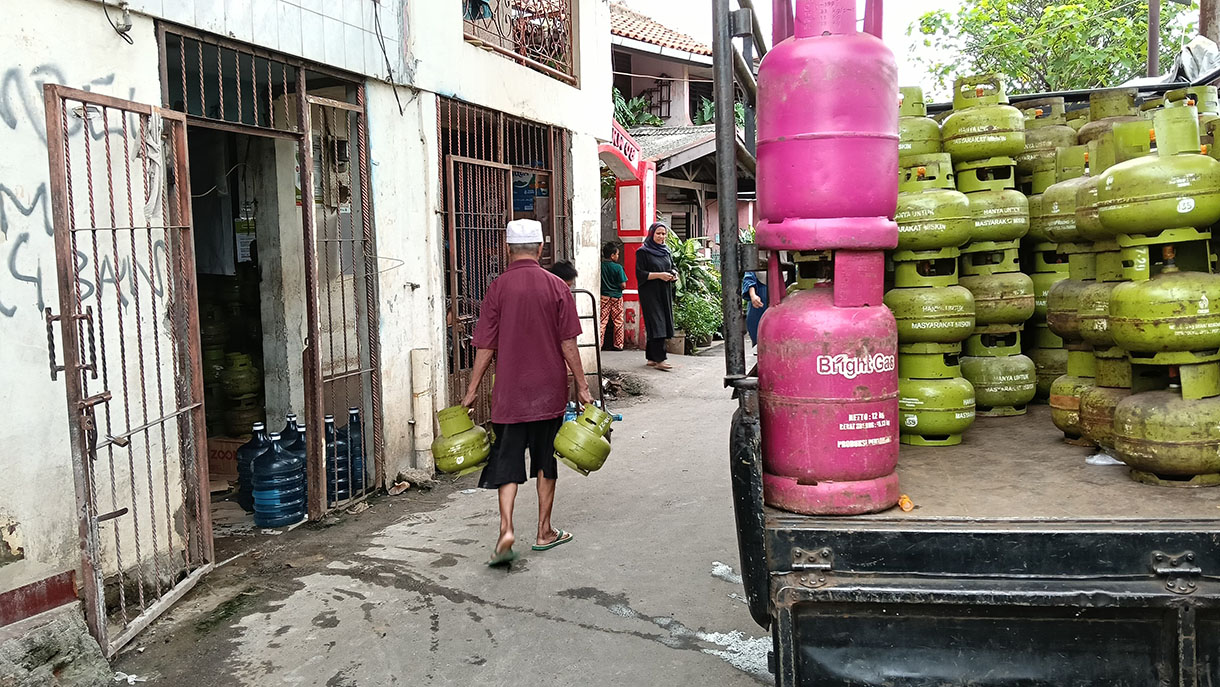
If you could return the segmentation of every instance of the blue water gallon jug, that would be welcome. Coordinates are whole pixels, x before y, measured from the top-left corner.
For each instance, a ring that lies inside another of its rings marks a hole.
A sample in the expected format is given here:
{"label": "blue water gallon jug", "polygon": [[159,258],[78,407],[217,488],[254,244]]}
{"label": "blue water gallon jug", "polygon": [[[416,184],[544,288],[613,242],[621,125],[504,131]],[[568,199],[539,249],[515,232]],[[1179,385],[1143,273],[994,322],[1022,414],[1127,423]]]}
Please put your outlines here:
{"label": "blue water gallon jug", "polygon": [[303,519],[306,515],[305,500],[305,480],[304,461],[300,456],[287,450],[280,434],[272,434],[270,438],[272,446],[254,461],[252,481],[253,485],[254,517],[255,524],[260,527],[280,527],[293,524]]}
{"label": "blue water gallon jug", "polygon": [[349,474],[351,490],[354,495],[362,494],[365,490],[367,484],[363,448],[363,433],[362,422],[359,408],[350,407],[347,425],[337,431],[337,440],[344,442],[345,448],[339,455],[340,462],[345,457],[350,458],[350,470]]}
{"label": "blue water gallon jug", "polygon": [[239,506],[248,513],[254,511],[252,490],[253,462],[271,447],[271,440],[266,431],[264,423],[257,422],[253,424],[251,439],[237,450],[238,490],[236,499]]}
{"label": "blue water gallon jug", "polygon": [[328,504],[332,506],[351,497],[350,480],[350,461],[347,452],[347,442],[338,438],[333,415],[325,415],[327,495]]}

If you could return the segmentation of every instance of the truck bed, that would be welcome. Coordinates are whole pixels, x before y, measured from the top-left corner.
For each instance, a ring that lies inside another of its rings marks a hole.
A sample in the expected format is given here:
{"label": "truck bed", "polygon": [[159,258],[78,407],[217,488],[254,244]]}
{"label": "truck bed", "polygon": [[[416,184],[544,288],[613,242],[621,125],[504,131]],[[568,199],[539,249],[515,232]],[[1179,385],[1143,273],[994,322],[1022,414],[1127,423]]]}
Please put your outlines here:
{"label": "truck bed", "polygon": [[[1097,450],[1064,444],[1061,432],[1053,426],[1048,406],[1031,406],[1026,416],[1003,418],[979,418],[957,447],[902,446],[898,470],[902,492],[910,497],[916,507],[911,513],[894,508],[884,512],[848,518],[852,520],[892,521],[999,520],[1121,521],[1220,520],[1220,488],[1174,488],[1141,484],[1130,479],[1125,465],[1088,465],[1085,459]],[[767,516],[784,520],[793,516],[770,508]],[[798,516],[807,526],[809,518]]]}

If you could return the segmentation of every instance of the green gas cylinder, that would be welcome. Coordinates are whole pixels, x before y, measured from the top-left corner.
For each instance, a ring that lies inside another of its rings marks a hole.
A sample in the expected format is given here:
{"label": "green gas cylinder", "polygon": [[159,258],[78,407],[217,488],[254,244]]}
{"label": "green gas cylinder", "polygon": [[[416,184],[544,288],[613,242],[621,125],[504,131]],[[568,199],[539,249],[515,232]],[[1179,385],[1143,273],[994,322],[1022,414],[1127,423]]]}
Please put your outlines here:
{"label": "green gas cylinder", "polygon": [[1079,400],[1079,425],[1082,436],[1108,452],[1114,452],[1114,436],[1113,429],[1115,409],[1120,402],[1132,394],[1131,388],[1118,388],[1098,386],[1092,386],[1082,389]]}
{"label": "green gas cylinder", "polygon": [[1071,110],[1066,112],[1067,125],[1077,132],[1077,138],[1079,138],[1079,132],[1089,121],[1090,115],[1090,111],[1088,107]]}
{"label": "green gas cylinder", "polygon": [[1087,183],[1088,151],[1087,145],[1057,149],[1057,182],[1048,188],[1043,195],[1043,211],[1046,216],[1046,235],[1052,243],[1079,243],[1083,239],[1076,226],[1077,191]]}
{"label": "green gas cylinder", "polygon": [[1045,322],[1047,315],[1047,301],[1048,293],[1055,283],[1068,278],[1068,269],[1067,256],[1058,251],[1055,244],[1045,243],[1033,247],[1032,254],[1032,270],[1029,275],[1033,285],[1035,304],[1033,318],[1038,321]]}
{"label": "green gas cylinder", "polygon": [[904,164],[905,159],[910,156],[917,156],[942,152],[940,125],[935,120],[928,118],[922,88],[918,87],[901,87],[899,97],[899,152],[900,164]]}
{"label": "green gas cylinder", "polygon": [[955,162],[985,159],[995,157],[1012,157],[1024,153],[1024,116],[1019,110],[1009,105],[1000,76],[995,74],[960,77],[954,83],[954,110],[942,123],[943,150],[951,154]]}
{"label": "green gas cylinder", "polygon": [[957,285],[937,287],[896,288],[886,292],[883,303],[892,311],[897,322],[899,343],[944,343],[959,342],[971,334],[975,325],[975,306],[972,293],[967,289]]}
{"label": "green gas cylinder", "polygon": [[1073,263],[1069,263],[1069,278],[1056,282],[1047,293],[1047,323],[1052,331],[1069,343],[1080,341],[1079,304],[1081,292],[1096,279],[1095,254],[1070,255],[1068,260],[1073,260],[1078,269],[1072,270]]}
{"label": "green gas cylinder", "polygon": [[951,247],[956,248],[970,240],[975,226],[969,199],[956,189],[953,166],[948,154],[936,153],[911,156],[903,159],[899,177],[899,191],[897,209],[894,217],[899,229],[897,251],[924,251]]}
{"label": "green gas cylinder", "polygon": [[1164,107],[1195,106],[1200,116],[1220,114],[1220,97],[1216,86],[1194,86],[1190,87],[1172,90],[1165,93],[1163,103]]}
{"label": "green gas cylinder", "polygon": [[962,374],[975,388],[976,415],[986,417],[1024,415],[1028,403],[1032,400],[1036,392],[1036,372],[1033,361],[1024,355],[1017,355],[994,357],[986,356],[966,356],[961,359]]}
{"label": "green gas cylinder", "polygon": [[1092,352],[1084,346],[1076,350],[1068,349],[1068,372],[1055,380],[1050,389],[1049,402],[1053,424],[1063,432],[1067,443],[1082,445],[1092,445],[1088,440],[1082,441],[1080,422],[1080,397],[1084,389],[1095,386],[1095,362]]}
{"label": "green gas cylinder", "polygon": [[974,228],[971,239],[976,242],[993,241],[998,242],[1016,240],[1025,236],[1029,229],[1029,204],[1026,196],[1016,189],[1015,163],[1007,156],[955,163],[958,190],[967,194],[974,219]]}
{"label": "green gas cylinder", "polygon": [[[1183,272],[1169,266],[1147,281],[1118,283],[1112,290],[1109,303],[1109,329],[1115,343],[1128,352],[1143,355],[1215,351],[1220,348],[1220,275],[1197,272]],[[1179,358],[1188,363],[1192,361],[1192,356],[1160,355],[1164,361]]]}
{"label": "green gas cylinder", "polygon": [[487,431],[481,427],[476,426],[470,416],[468,409],[462,406],[450,406],[438,412],[438,420],[441,435],[433,441],[431,448],[437,469],[448,474],[465,475],[480,469],[490,455],[491,442]]}
{"label": "green gas cylinder", "polygon": [[1062,339],[1049,330],[1045,324],[1037,324],[1027,328],[1027,337],[1033,346],[1024,352],[1035,364],[1037,390],[1035,398],[1042,400],[1048,400],[1052,383],[1066,372],[1068,352],[1064,348]]}
{"label": "green gas cylinder", "polygon": [[976,322],[981,325],[988,324],[1019,324],[1027,321],[1034,312],[1035,302],[1033,280],[1027,275],[1020,272],[962,276],[958,282],[973,294]]}
{"label": "green gas cylinder", "polygon": [[1114,455],[1132,468],[1132,477],[1140,481],[1165,486],[1195,487],[1220,485],[1220,430],[1220,396],[1193,401],[1183,399],[1178,388],[1172,386],[1167,390],[1136,393],[1121,400],[1114,410]]}
{"label": "green gas cylinder", "polygon": [[1136,88],[1116,88],[1090,92],[1089,121],[1078,130],[1078,143],[1083,145],[1112,129],[1115,124],[1126,121],[1135,121],[1139,119],[1136,101],[1138,92]]}
{"label": "green gas cylinder", "polygon": [[[1101,182],[1101,174],[1118,162],[1139,156],[1138,149],[1142,141],[1146,155],[1148,138],[1141,124],[1119,124],[1114,126],[1112,130],[1105,131],[1087,144],[1090,175],[1077,187],[1075,209],[1076,229],[1083,241],[1094,242],[1112,240],[1113,234],[1106,229],[1099,219],[1098,192]],[[1123,157],[1119,157],[1117,145],[1118,140],[1123,141]]]}
{"label": "green gas cylinder", "polygon": [[563,424],[554,440],[555,458],[585,476],[602,467],[610,452],[611,446],[607,438],[611,428],[612,416],[593,404],[588,404],[577,418]]}
{"label": "green gas cylinder", "polygon": [[1097,349],[1106,349],[1115,345],[1109,330],[1109,317],[1110,297],[1118,282],[1093,282],[1088,284],[1079,292],[1078,306],[1078,328],[1081,340]]}
{"label": "green gas cylinder", "polygon": [[1014,158],[1018,172],[1025,174],[1035,175],[1049,171],[1053,174],[1056,148],[1070,147],[1076,145],[1077,131],[1068,125],[1065,110],[1064,99],[1059,96],[1021,102],[1021,109],[1025,116],[1025,150]]}
{"label": "green gas cylinder", "polygon": [[957,445],[961,440],[961,435],[974,421],[974,390],[972,385],[960,376],[958,360],[960,345],[918,344],[900,346],[898,361],[899,371],[899,420],[900,442],[909,445],[936,446]]}
{"label": "green gas cylinder", "polygon": [[1220,161],[1200,153],[1198,126],[1194,107],[1186,106],[1159,110],[1154,117],[1154,133],[1157,146],[1156,155],[1132,159],[1115,165],[1103,173],[1098,192],[1099,219],[1108,231],[1114,234],[1154,235],[1168,229],[1208,227],[1220,220]]}
{"label": "green gas cylinder", "polygon": [[[1025,238],[1035,244],[1051,243],[1046,230],[1046,224],[1049,219],[1043,203],[1043,196],[1041,192],[1026,197],[1029,213],[1029,228]],[[1050,182],[1054,183],[1053,173]]]}

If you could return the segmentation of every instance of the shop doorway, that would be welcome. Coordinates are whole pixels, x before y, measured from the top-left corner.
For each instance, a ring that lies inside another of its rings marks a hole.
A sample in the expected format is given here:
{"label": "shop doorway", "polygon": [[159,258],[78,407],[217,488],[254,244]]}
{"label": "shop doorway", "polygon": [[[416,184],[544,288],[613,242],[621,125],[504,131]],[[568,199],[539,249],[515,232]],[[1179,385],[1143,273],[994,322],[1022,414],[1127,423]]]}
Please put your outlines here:
{"label": "shop doorway", "polygon": [[[367,134],[362,85],[340,73],[294,59],[177,27],[160,26],[165,103],[186,115],[192,174],[198,276],[211,486],[228,522],[240,523],[246,515],[234,506],[238,448],[249,438],[252,424],[261,420],[272,433],[288,426],[290,413],[305,430],[309,517],[318,518],[328,510],[345,507],[384,483],[381,424],[376,253],[368,186]],[[327,443],[328,415],[343,441]]]}

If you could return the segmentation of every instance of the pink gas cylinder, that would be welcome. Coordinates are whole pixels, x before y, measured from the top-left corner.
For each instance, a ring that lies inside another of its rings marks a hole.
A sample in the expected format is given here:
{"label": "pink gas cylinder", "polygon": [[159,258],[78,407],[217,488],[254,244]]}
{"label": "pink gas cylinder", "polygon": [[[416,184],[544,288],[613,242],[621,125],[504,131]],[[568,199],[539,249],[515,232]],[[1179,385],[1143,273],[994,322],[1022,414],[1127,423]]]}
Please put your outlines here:
{"label": "pink gas cylinder", "polygon": [[[897,203],[898,127],[896,63],[892,53],[878,37],[856,31],[856,0],[797,0],[795,8],[795,34],[769,51],[760,65],[758,78],[757,171],[760,221],[755,238],[760,247],[781,250],[844,249],[883,249],[895,246],[897,229],[891,220]],[[881,8],[875,7],[868,18],[879,26]]]}
{"label": "pink gas cylinder", "polygon": [[804,514],[854,514],[881,511],[894,505],[900,497],[895,471],[898,455],[898,428],[897,327],[892,313],[883,304],[883,253],[839,251],[833,255],[833,283],[816,281],[816,272],[830,265],[798,257],[799,290],[766,311],[760,324],[758,351],[765,501],[772,506]]}

